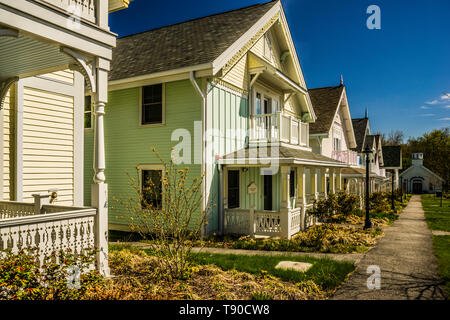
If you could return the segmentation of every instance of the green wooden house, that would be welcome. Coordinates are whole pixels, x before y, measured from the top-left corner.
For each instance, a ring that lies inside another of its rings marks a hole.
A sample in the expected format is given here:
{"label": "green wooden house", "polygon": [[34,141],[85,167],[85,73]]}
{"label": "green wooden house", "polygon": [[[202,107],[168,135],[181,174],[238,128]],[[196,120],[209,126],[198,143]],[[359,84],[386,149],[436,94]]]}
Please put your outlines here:
{"label": "green wooden house", "polygon": [[[203,193],[205,207],[210,201],[217,205],[209,216],[205,234],[226,233],[289,237],[311,224],[305,213],[315,199],[325,196],[327,178],[335,191],[341,188],[340,170],[347,165],[314,152],[309,145],[309,123],[314,122],[316,118],[281,2],[273,1],[152,30],[118,39],[113,55],[109,80],[109,94],[105,117],[106,170],[109,186],[109,229],[128,230],[126,220],[120,218],[126,213],[119,207],[113,207],[114,199],[122,197],[131,192],[125,170],[136,172],[144,177],[160,177],[159,171],[163,169],[151,149],[156,148],[164,159],[175,156],[197,176],[206,175]],[[85,184],[90,184],[92,157],[92,129],[85,128]],[[90,107],[86,104],[86,118],[90,118]],[[85,201],[89,203],[90,195],[86,192]]]}

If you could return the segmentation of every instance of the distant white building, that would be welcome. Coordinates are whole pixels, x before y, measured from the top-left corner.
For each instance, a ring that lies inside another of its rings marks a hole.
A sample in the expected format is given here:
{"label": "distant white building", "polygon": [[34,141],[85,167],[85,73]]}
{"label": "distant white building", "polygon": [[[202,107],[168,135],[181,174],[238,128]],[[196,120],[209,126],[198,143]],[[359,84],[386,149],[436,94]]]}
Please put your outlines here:
{"label": "distant white building", "polygon": [[404,190],[409,193],[414,193],[418,194],[423,193],[434,193],[438,190],[442,190],[442,185],[444,181],[442,178],[423,165],[423,153],[412,153],[412,166],[400,174],[401,179],[403,184]]}

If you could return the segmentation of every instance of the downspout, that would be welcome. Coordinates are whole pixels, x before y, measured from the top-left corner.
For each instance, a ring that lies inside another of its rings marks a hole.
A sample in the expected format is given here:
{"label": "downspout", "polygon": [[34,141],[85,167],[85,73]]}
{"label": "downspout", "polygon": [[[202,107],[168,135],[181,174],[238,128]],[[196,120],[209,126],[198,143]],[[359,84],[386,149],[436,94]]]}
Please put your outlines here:
{"label": "downspout", "polygon": [[[194,71],[190,71],[189,78],[197,94],[201,97],[202,101],[201,114],[202,112],[202,170],[203,174],[202,176],[203,194],[202,208],[206,213],[208,200],[207,198],[206,173],[206,113],[206,96],[202,90],[199,86],[196,80]],[[201,237],[203,237],[206,232],[206,224],[203,225]]]}

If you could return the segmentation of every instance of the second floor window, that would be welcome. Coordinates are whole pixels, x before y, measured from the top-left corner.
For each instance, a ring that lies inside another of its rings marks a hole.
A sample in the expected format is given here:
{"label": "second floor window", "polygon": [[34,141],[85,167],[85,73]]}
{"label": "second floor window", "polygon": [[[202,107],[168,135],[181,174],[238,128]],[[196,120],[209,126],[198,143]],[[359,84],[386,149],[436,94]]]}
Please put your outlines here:
{"label": "second floor window", "polygon": [[340,139],[338,138],[334,138],[334,151],[338,151],[342,150],[340,148]]}
{"label": "second floor window", "polygon": [[88,95],[86,97],[85,95],[84,108],[84,128],[87,129],[91,129],[92,127],[93,117],[92,108],[91,97],[92,96]]}
{"label": "second floor window", "polygon": [[163,124],[163,84],[156,84],[154,85],[146,86],[142,87],[142,98],[141,123],[142,125],[151,124]]}

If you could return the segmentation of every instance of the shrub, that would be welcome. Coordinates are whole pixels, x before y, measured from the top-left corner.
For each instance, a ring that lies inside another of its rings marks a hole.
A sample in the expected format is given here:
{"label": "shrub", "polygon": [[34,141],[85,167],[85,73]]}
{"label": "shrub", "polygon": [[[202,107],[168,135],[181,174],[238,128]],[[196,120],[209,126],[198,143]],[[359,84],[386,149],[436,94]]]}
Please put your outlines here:
{"label": "shrub", "polygon": [[[70,252],[55,252],[44,260],[44,263],[40,266],[39,256],[37,254],[37,249],[22,249],[17,253],[13,253],[9,250],[1,251],[0,266],[0,299],[17,300],[62,300],[83,299],[87,292],[99,285],[103,280],[102,276],[95,270],[91,270],[95,259],[95,250],[88,251],[84,254],[74,254]],[[70,277],[74,267],[78,267],[81,272],[79,283],[72,281]]]}
{"label": "shrub", "polygon": [[378,192],[374,192],[370,194],[369,201],[369,203],[371,211],[378,212],[383,212],[388,211],[391,209],[390,204],[390,200],[389,202],[390,196],[389,194],[379,191]]}
{"label": "shrub", "polygon": [[340,192],[336,194],[328,194],[327,199],[316,200],[314,203],[313,209],[308,210],[308,214],[316,218],[320,221],[325,222],[331,222],[334,215],[342,216],[344,218],[349,216],[358,208],[359,204],[359,198],[357,195],[344,192]]}
{"label": "shrub", "polygon": [[354,211],[358,209],[360,201],[358,195],[344,192],[339,192],[337,196],[338,214],[343,216],[346,217],[350,216]]}
{"label": "shrub", "polygon": [[202,187],[203,181],[202,177],[189,178],[190,171],[189,167],[182,168],[176,165],[173,158],[168,163],[162,159],[157,152],[153,150],[165,169],[161,177],[161,186],[150,179],[140,182],[139,167],[136,168],[138,178],[137,180],[129,175],[129,181],[135,196],[125,200],[121,199],[115,199],[128,214],[129,224],[132,231],[137,232],[145,239],[151,239],[152,253],[158,258],[159,270],[163,270],[161,274],[171,278],[184,278],[188,276],[188,271],[190,266],[189,257],[192,247],[192,241],[199,238],[203,225],[207,223],[206,218],[211,208],[202,211]]}

